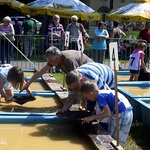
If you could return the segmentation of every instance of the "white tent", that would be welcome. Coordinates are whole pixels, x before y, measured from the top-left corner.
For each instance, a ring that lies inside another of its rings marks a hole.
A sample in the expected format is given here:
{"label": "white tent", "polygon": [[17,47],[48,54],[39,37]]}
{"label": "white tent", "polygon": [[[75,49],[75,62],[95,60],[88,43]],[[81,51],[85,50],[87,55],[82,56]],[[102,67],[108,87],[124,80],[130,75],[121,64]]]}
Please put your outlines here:
{"label": "white tent", "polygon": [[78,0],[44,0],[36,0],[32,2],[27,4],[31,8],[25,10],[26,12],[29,11],[28,13],[31,15],[40,14],[46,15],[45,14],[52,16],[56,14],[63,18],[69,18],[73,15],[76,15],[83,20],[89,21],[100,20],[100,14],[98,13],[94,10],[80,1]]}

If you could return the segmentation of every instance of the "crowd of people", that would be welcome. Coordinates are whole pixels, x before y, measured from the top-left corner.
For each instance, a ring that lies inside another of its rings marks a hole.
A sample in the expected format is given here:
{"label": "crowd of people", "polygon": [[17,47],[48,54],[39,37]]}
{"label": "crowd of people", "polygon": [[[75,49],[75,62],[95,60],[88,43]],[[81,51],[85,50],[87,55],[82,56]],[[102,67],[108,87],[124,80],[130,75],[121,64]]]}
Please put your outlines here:
{"label": "crowd of people", "polygon": [[[14,34],[20,34],[23,29],[25,35],[29,35],[24,38],[24,52],[27,57],[31,57],[33,52],[32,45],[36,28],[35,22],[31,18],[28,14],[22,24],[21,26],[16,20],[14,27],[10,22],[12,20],[7,15],[3,20],[4,23],[0,23],[0,31],[2,32],[1,45],[1,56],[5,56],[5,51],[7,54],[7,64],[5,64],[5,57],[1,57],[2,64],[0,67],[0,94],[4,97],[6,101],[11,101],[11,97],[13,96],[13,88],[20,89],[20,91],[27,90],[27,93],[31,96],[33,96],[31,91],[29,87],[36,79],[40,77],[49,70],[54,67],[57,69],[61,69],[66,75],[66,83],[68,87],[68,97],[63,106],[60,112],[68,111],[74,102],[80,103],[83,102],[82,105],[86,110],[91,112],[93,115],[82,119],[83,123],[89,123],[90,121],[97,120],[106,131],[110,135],[116,140],[116,135],[114,134],[116,130],[116,125],[115,118],[116,114],[114,84],[115,83],[114,74],[113,70],[107,66],[103,64],[105,57],[105,52],[107,48],[106,39],[110,37],[109,33],[105,28],[105,22],[100,22],[94,32],[93,52],[94,54],[93,60],[83,53],[82,55],[78,50],[77,45],[77,41],[80,31],[82,34],[83,38],[89,38],[89,36],[81,23],[78,23],[78,18],[75,14],[71,18],[71,23],[67,26],[66,31],[70,31],[70,40],[69,49],[64,51],[62,49],[62,42],[65,35],[64,29],[63,25],[59,23],[60,19],[59,15],[53,15],[53,21],[48,27],[49,42],[53,45],[49,47],[45,52],[45,57],[47,61],[46,65],[35,73],[27,83],[24,79],[24,75],[22,69],[15,66],[10,65],[10,61],[12,45],[7,40],[5,36],[13,42],[15,41]],[[127,137],[129,133],[133,118],[132,109],[133,109],[127,98],[118,92],[119,123],[119,127],[120,143],[123,148],[125,144]],[[130,56],[129,61],[130,81],[137,81],[139,74],[141,66],[144,70],[144,72],[148,73],[146,66],[144,62],[144,51],[147,47],[147,44],[143,42],[139,42],[137,47]],[[116,20],[114,23],[114,28],[111,37],[116,39],[122,37],[126,36],[122,30],[118,28],[118,23]],[[146,29],[140,33],[139,37],[144,39],[143,34],[148,34],[147,29]],[[3,41],[7,42],[7,47],[4,48]],[[119,51],[119,41],[117,40]],[[148,26],[147,22],[145,26]]]}
{"label": "crowd of people", "polygon": [[[22,32],[25,36],[24,37],[24,55],[29,58],[30,57],[32,56],[33,52],[33,44],[34,36],[36,32],[36,23],[31,19],[30,15],[26,15],[26,16],[22,24],[22,25],[18,22],[17,18],[13,21],[15,22],[14,26],[11,22],[11,18],[8,16],[4,17],[3,19],[3,23],[0,24],[1,38],[0,37],[1,43],[1,62],[2,64],[9,63],[11,59],[13,51],[13,45],[14,43],[19,49],[19,42],[20,37],[16,35],[20,35]],[[13,44],[11,44],[12,41]],[[5,61],[6,58],[6,63]]]}
{"label": "crowd of people", "polygon": [[[68,49],[78,50],[77,40],[79,36],[79,33],[82,33],[83,43],[86,44],[86,42],[90,37],[82,24],[78,22],[78,17],[75,15],[71,16],[70,20],[71,22],[64,28],[63,24],[60,23],[60,18],[57,14],[52,17],[52,22],[50,22],[47,28],[48,43],[49,47],[51,45],[58,47],[61,51],[62,49],[63,51],[64,47],[65,31],[69,31],[70,34],[69,39],[69,45]],[[6,34],[9,39],[19,48],[20,48],[20,34],[23,34],[23,51],[26,57],[31,58],[35,44],[34,40],[34,36],[36,33],[36,24],[29,15],[26,15],[22,25],[18,22],[18,21],[16,17],[14,21],[15,23],[13,26],[11,23],[11,18],[8,16],[4,17],[3,23],[1,23],[0,31],[2,31],[2,33]],[[112,31],[107,31],[105,22],[100,22],[97,24],[97,28],[95,29],[93,33],[94,37],[92,45],[93,51],[93,60],[96,62],[102,63],[104,62],[106,50],[108,50],[108,47],[109,41],[116,41],[118,44],[118,55],[120,56],[122,50],[125,46],[120,43],[120,39],[123,38],[123,39],[127,37],[125,33],[119,26],[120,22],[116,21],[113,22],[113,27]],[[4,52],[3,50],[1,51],[2,54],[1,57],[4,56],[1,60],[2,64],[4,64],[5,62],[5,55],[6,57],[6,63],[11,63],[10,62],[11,58],[13,49],[12,45],[2,36],[1,35],[2,42],[1,40],[2,45],[2,49],[7,48],[5,49],[10,49]],[[137,38],[140,39],[145,40],[147,43],[148,48],[145,52],[145,61],[147,62],[149,59],[149,33],[149,22],[146,22],[145,27],[140,33]],[[58,68],[56,68],[56,72],[61,70]],[[11,30],[8,29],[11,27]],[[111,40],[106,40],[109,39]]]}

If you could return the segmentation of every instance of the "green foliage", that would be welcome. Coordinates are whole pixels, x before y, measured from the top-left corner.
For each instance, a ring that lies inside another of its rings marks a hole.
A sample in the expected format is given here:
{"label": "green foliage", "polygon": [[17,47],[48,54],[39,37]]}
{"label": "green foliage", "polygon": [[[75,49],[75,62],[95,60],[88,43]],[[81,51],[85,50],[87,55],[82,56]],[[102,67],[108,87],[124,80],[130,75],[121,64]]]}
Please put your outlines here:
{"label": "green foliage", "polygon": [[128,137],[127,142],[124,149],[127,150],[132,150],[130,149],[139,150],[149,150],[150,148],[150,144],[149,146],[150,140],[150,129],[144,126],[143,125],[141,122],[138,122],[136,121],[132,123],[132,125],[129,136]]}
{"label": "green foliage", "polygon": [[90,42],[86,44],[84,48],[84,53],[91,58],[93,57],[93,50],[91,42]]}
{"label": "green foliage", "polygon": [[52,73],[55,78],[58,82],[59,83],[62,85],[63,85],[63,82],[65,83],[64,86],[66,89],[67,87],[67,86],[65,82],[64,82],[66,80],[64,79],[65,77],[63,72],[59,73]]}
{"label": "green foliage", "polygon": [[[140,32],[139,30],[133,30],[132,33],[133,36],[134,34],[136,38],[137,38]],[[126,38],[129,38],[129,32],[127,31],[125,31],[126,35]]]}

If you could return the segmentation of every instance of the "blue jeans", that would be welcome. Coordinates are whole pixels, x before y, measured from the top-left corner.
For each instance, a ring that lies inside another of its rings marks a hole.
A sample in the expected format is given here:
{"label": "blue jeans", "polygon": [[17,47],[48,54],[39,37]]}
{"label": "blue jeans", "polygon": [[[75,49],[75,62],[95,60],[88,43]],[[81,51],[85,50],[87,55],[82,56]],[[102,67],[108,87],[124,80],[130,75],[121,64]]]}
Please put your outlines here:
{"label": "blue jeans", "polygon": [[5,64],[5,57],[7,62],[6,63],[10,64],[10,60],[12,53],[12,49],[13,47],[11,43],[8,43],[10,42],[4,39],[1,39],[1,63],[4,64]]}

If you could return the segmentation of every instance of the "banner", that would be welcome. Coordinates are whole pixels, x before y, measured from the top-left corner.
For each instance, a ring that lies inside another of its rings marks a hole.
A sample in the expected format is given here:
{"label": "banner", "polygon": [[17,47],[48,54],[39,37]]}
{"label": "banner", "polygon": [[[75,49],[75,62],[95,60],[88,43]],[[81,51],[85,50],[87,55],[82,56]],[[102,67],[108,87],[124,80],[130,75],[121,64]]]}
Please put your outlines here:
{"label": "banner", "polygon": [[72,5],[63,5],[61,4],[53,3],[53,7],[56,9],[74,9],[74,6]]}

